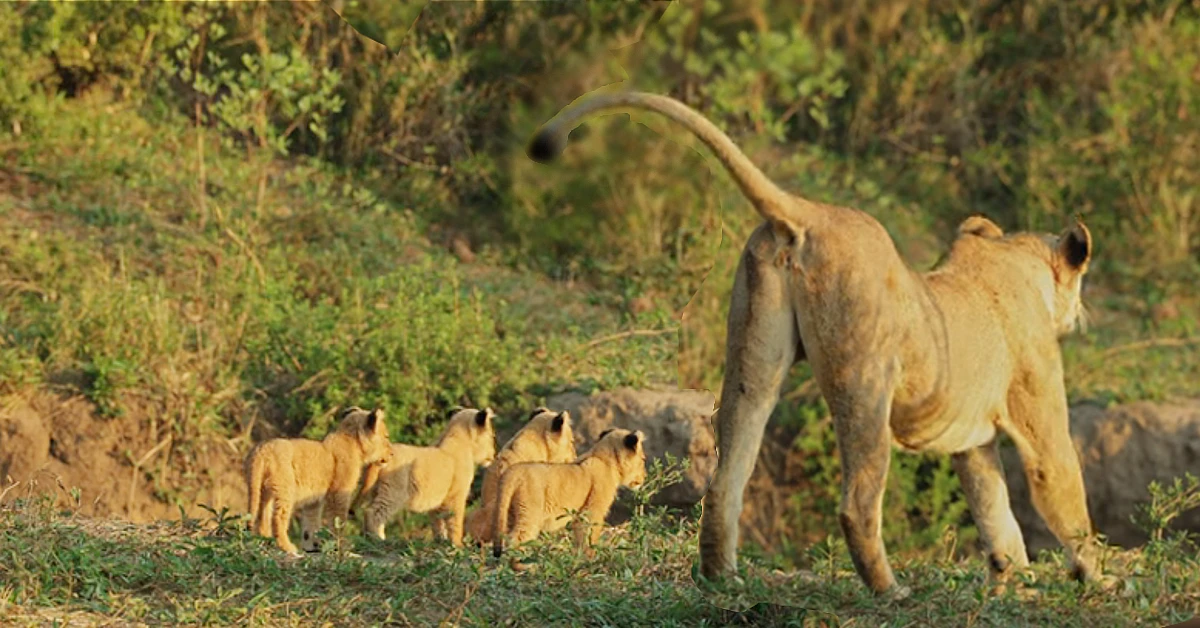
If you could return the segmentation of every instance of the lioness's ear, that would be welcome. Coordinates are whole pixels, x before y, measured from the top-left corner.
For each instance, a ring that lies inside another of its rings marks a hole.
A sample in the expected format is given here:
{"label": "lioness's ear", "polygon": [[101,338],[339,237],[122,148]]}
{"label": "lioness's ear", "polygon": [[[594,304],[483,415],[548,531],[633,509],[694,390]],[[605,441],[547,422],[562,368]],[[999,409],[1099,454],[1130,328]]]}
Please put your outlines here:
{"label": "lioness's ear", "polygon": [[488,417],[488,409],[477,411],[475,418],[475,424],[480,427],[484,427],[486,425]]}
{"label": "lioness's ear", "polygon": [[958,227],[958,232],[960,235],[967,234],[988,238],[999,238],[1003,237],[1003,231],[997,224],[982,214],[975,214],[964,220]]}
{"label": "lioness's ear", "polygon": [[379,409],[374,409],[367,416],[364,424],[366,431],[371,432],[376,431],[381,412]]}
{"label": "lioness's ear", "polygon": [[624,442],[625,447],[632,451],[636,451],[640,438],[640,432],[634,432],[626,435],[623,442]]}
{"label": "lioness's ear", "polygon": [[551,427],[551,431],[556,433],[562,431],[565,421],[565,413],[560,413],[552,420]]}
{"label": "lioness's ear", "polygon": [[1065,261],[1073,268],[1078,270],[1084,267],[1090,259],[1092,251],[1092,241],[1090,232],[1081,220],[1077,220],[1073,226],[1065,231],[1060,239],[1059,252]]}
{"label": "lioness's ear", "polygon": [[527,417],[527,421],[532,419],[541,414],[547,412],[551,412],[548,408],[540,406],[532,411]]}

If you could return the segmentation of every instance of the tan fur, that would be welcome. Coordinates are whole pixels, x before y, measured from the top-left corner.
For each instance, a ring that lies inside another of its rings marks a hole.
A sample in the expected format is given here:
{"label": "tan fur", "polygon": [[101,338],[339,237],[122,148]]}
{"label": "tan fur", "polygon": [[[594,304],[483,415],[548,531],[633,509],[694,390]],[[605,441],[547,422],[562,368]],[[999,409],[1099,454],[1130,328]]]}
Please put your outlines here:
{"label": "tan fur", "polygon": [[449,515],[449,522],[440,517],[435,520],[435,535],[442,539],[448,538],[454,546],[462,546],[463,523],[467,500],[477,465],[489,465],[495,456],[494,415],[490,408],[485,410],[461,409],[453,414],[440,440],[435,446],[425,447],[397,444],[391,445],[391,458],[384,469],[369,469],[360,501],[366,502],[364,526],[367,532],[381,540],[385,538],[384,526],[401,510],[420,513],[429,512]]}
{"label": "tan fur", "polygon": [[467,534],[478,543],[489,543],[492,539],[492,519],[501,476],[513,465],[525,462],[546,462],[559,463],[575,461],[577,457],[569,412],[555,413],[545,408],[537,408],[526,424],[502,447],[494,462],[486,469],[481,490],[480,506],[468,514],[466,521]]}
{"label": "tan fur", "polygon": [[349,505],[364,467],[387,457],[389,443],[383,410],[368,411],[355,407],[345,413],[338,426],[321,441],[302,439],[274,439],[261,443],[247,457],[244,468],[248,488],[249,510],[252,516],[251,529],[263,536],[273,536],[282,550],[294,555],[300,554],[287,535],[293,512],[300,518],[305,551],[318,551],[317,534],[324,514],[347,521]]}
{"label": "tan fur", "polygon": [[995,448],[996,433],[1006,432],[1018,446],[1038,512],[1068,551],[1076,577],[1096,580],[1095,546],[1078,459],[1069,437],[1059,337],[1075,328],[1082,315],[1080,288],[1091,254],[1091,233],[1078,221],[1059,235],[1004,232],[981,215],[965,219],[945,261],[929,273],[916,273],[902,259],[884,228],[865,212],[808,200],[785,192],[756,168],[730,139],[696,111],[668,97],[632,92],[587,95],[547,123],[530,146],[530,157],[545,162],[564,146],[567,133],[589,113],[637,109],[654,110],[684,125],[713,151],[766,222],[749,237],[736,272],[728,319],[725,375],[715,424],[719,450],[718,465],[705,498],[700,537],[701,573],[710,579],[735,571],[744,488],[753,469],[765,427],[790,366],[807,358],[831,411],[844,470],[840,522],[858,574],[873,591],[903,598],[908,589],[897,585],[882,542],[881,506],[892,447],[951,454],[997,577],[1027,564],[1024,542],[1013,516]]}
{"label": "tan fur", "polygon": [[493,554],[500,557],[506,538],[513,548],[534,539],[542,532],[563,527],[569,520],[569,511],[578,511],[582,517],[575,527],[575,546],[589,551],[599,538],[604,521],[620,486],[636,488],[645,481],[646,471],[643,433],[620,429],[612,429],[605,432],[590,451],[572,463],[521,463],[513,465],[500,479],[493,519]]}

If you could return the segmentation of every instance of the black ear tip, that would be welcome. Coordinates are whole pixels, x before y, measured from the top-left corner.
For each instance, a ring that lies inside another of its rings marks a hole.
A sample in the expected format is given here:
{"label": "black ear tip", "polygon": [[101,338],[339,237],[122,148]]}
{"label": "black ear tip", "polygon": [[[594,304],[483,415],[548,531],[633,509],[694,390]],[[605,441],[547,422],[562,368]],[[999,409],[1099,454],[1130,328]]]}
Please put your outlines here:
{"label": "black ear tip", "polygon": [[626,435],[624,439],[624,444],[627,448],[632,450],[636,449],[639,439],[638,433],[631,433]]}
{"label": "black ear tip", "polygon": [[552,431],[561,431],[565,422],[564,414],[560,413],[553,419],[551,427]]}
{"label": "black ear tip", "polygon": [[488,416],[487,410],[479,410],[476,414],[475,419],[475,423],[479,426],[485,426]]}
{"label": "black ear tip", "polygon": [[538,163],[549,163],[556,159],[565,149],[565,138],[548,129],[540,129],[531,141],[527,149],[527,155],[534,161]]}

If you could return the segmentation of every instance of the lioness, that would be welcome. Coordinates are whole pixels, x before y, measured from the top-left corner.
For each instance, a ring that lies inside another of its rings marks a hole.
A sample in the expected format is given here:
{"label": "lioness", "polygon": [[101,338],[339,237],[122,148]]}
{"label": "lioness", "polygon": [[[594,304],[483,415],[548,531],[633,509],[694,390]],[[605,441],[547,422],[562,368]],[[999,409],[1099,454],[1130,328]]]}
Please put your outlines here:
{"label": "lioness", "polygon": [[542,406],[532,412],[528,421],[504,446],[497,455],[495,460],[486,469],[481,490],[480,506],[468,514],[466,521],[466,531],[476,543],[483,544],[492,541],[492,520],[500,478],[514,464],[525,462],[571,462],[577,458],[569,412],[556,413]]}
{"label": "lioness", "polygon": [[495,456],[494,414],[490,408],[480,410],[460,409],[455,411],[437,444],[428,448],[396,443],[391,446],[391,456],[385,469],[369,468],[359,500],[366,502],[364,522],[366,531],[381,540],[385,539],[384,525],[399,511],[446,513],[450,515],[449,524],[442,516],[434,520],[435,537],[449,539],[454,546],[462,546],[464,513],[476,466],[490,464]]}
{"label": "lioness", "polygon": [[542,463],[526,462],[513,465],[500,479],[496,504],[493,514],[493,555],[501,556],[506,537],[511,537],[511,546],[515,547],[536,538],[540,532],[563,527],[570,511],[579,511],[583,517],[574,527],[575,547],[589,552],[598,539],[605,519],[620,486],[635,488],[645,482],[646,472],[643,432],[616,428],[603,431],[595,446],[576,461],[569,463]]}
{"label": "lioness", "polygon": [[805,199],[785,192],[760,171],[726,135],[697,111],[669,97],[637,92],[592,93],[567,107],[540,129],[527,150],[533,161],[548,162],[565,148],[568,133],[591,113],[633,109],[654,110],[683,125],[712,150],[766,222],[753,232],[738,263],[728,317],[725,374],[715,424],[720,456],[705,498],[700,535],[701,575],[710,579],[735,570],[743,491],[754,466],[766,424],[790,366],[807,358],[832,414],[843,470],[840,523],[857,571],[872,591],[900,598],[909,593],[893,576],[881,536],[881,507],[892,444],[910,451],[935,451],[951,454],[996,577],[1004,579],[1028,563],[1024,542],[1011,511],[995,443],[999,430],[1009,435],[1019,450],[1036,509],[1068,552],[1076,578],[1097,580],[1092,528],[1078,459],[1069,436],[1059,338],[1075,328],[1082,312],[1079,290],[1092,253],[1092,236],[1080,220],[1058,235],[1004,232],[982,215],[964,220],[944,262],[922,275],[906,266],[883,226],[864,212]]}
{"label": "lioness", "polygon": [[390,450],[383,410],[366,411],[355,406],[345,411],[339,425],[321,441],[302,439],[274,439],[263,442],[251,451],[244,464],[252,529],[262,536],[274,536],[280,548],[291,555],[300,554],[289,538],[288,529],[294,510],[300,519],[305,551],[318,551],[317,534],[324,510],[329,516],[347,520],[348,508],[364,466],[384,460]]}

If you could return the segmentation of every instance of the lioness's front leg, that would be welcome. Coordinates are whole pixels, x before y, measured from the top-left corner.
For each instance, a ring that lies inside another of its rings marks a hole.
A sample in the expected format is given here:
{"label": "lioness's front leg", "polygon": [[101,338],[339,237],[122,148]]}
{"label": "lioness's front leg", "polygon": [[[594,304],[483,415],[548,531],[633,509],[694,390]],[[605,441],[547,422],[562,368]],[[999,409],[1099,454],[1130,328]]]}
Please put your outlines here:
{"label": "lioness's front leg", "polygon": [[909,588],[899,586],[890,567],[882,537],[882,504],[891,455],[891,431],[889,425],[894,369],[885,364],[840,369],[849,381],[823,382],[840,452],[842,472],[842,498],[839,510],[839,521],[856,571],[872,591],[898,599],[909,595]]}
{"label": "lioness's front leg", "polygon": [[1030,565],[1021,531],[1013,514],[997,448],[997,441],[993,439],[991,443],[952,455],[952,464],[960,479],[972,517],[979,531],[992,572],[999,582],[1005,582],[1015,569],[1021,569]]}
{"label": "lioness's front leg", "polygon": [[737,268],[728,318],[725,371],[720,403],[715,420],[718,460],[714,474],[704,498],[699,540],[701,574],[710,580],[736,571],[739,519],[742,511],[744,489],[754,469],[766,424],[777,401],[784,378],[800,352],[794,312],[788,296],[786,273],[753,253],[770,245],[769,230],[760,228],[751,239]]}
{"label": "lioness's front leg", "polygon": [[1095,563],[1095,537],[1087,507],[1086,494],[1079,460],[1069,433],[1068,412],[1060,369],[1056,378],[1025,378],[1031,390],[1019,389],[1010,392],[1009,397],[1012,436],[1022,460],[1033,504],[1049,529],[1066,550],[1072,565],[1073,576],[1079,580],[1099,581],[1100,575]]}

